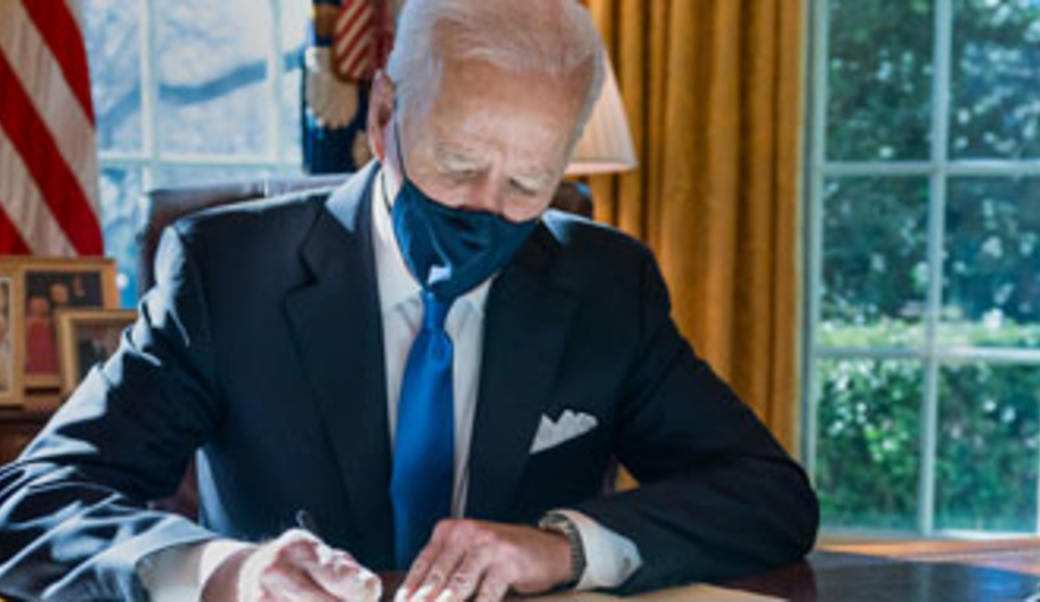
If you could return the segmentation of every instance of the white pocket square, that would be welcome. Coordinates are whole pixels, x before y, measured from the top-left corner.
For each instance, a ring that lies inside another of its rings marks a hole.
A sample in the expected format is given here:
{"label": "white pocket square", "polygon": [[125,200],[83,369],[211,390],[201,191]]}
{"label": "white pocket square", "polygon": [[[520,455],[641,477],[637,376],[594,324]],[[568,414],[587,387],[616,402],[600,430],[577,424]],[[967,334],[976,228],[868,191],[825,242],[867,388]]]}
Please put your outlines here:
{"label": "white pocket square", "polygon": [[558,419],[554,421],[547,416],[543,414],[529,454],[535,454],[546,450],[589,432],[597,426],[598,422],[596,418],[589,414],[568,409],[562,412]]}

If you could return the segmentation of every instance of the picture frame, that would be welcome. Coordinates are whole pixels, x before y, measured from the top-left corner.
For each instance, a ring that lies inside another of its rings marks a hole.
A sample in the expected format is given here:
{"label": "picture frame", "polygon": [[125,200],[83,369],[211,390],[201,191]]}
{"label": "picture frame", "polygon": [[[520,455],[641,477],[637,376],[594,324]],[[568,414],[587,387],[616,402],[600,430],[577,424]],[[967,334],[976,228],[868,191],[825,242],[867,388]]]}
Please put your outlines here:
{"label": "picture frame", "polygon": [[14,266],[0,266],[0,406],[21,406],[24,402],[23,372],[22,367],[24,347],[22,334],[24,317],[21,280],[19,271]]}
{"label": "picture frame", "polygon": [[62,383],[54,312],[58,306],[85,309],[115,309],[120,305],[115,275],[116,269],[114,260],[101,257],[61,258],[22,256],[0,256],[0,269],[16,269],[21,286],[22,312],[23,317],[21,342],[22,348],[21,361],[23,389],[59,389]]}
{"label": "picture frame", "polygon": [[71,394],[88,373],[91,367],[98,362],[103,362],[117,350],[123,330],[137,319],[136,310],[60,308],[56,311],[55,316],[61,372],[61,391],[63,396]]}

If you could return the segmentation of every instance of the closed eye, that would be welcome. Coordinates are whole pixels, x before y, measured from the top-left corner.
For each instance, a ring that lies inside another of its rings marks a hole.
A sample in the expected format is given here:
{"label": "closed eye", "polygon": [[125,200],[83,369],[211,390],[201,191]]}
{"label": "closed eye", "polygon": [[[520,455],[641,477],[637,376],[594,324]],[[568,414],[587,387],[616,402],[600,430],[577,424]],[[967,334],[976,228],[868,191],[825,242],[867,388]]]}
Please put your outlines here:
{"label": "closed eye", "polygon": [[514,179],[510,181],[510,185],[516,190],[522,194],[529,196],[534,196],[538,195],[539,191],[538,189],[529,185]]}

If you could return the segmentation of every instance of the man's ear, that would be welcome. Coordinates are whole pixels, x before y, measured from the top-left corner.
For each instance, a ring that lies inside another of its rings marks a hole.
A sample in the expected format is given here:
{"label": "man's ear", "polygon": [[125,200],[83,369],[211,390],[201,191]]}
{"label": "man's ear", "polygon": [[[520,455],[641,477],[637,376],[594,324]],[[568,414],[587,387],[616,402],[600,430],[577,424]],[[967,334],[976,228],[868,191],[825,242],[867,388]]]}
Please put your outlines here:
{"label": "man's ear", "polygon": [[385,163],[387,146],[387,134],[393,115],[395,86],[384,71],[379,70],[374,75],[370,92],[366,128],[367,137],[372,154],[381,164]]}

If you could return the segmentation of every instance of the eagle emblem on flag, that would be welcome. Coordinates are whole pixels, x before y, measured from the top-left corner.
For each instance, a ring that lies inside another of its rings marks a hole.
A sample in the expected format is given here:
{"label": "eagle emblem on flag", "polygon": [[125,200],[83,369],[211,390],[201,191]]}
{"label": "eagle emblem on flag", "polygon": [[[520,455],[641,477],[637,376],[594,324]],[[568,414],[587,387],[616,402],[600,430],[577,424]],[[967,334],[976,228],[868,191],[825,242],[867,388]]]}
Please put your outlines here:
{"label": "eagle emblem on flag", "polygon": [[364,136],[368,91],[375,72],[386,64],[393,42],[393,20],[399,0],[313,0],[311,45],[303,54],[304,79],[302,111],[304,164],[309,173],[354,171],[369,159],[368,146]]}

